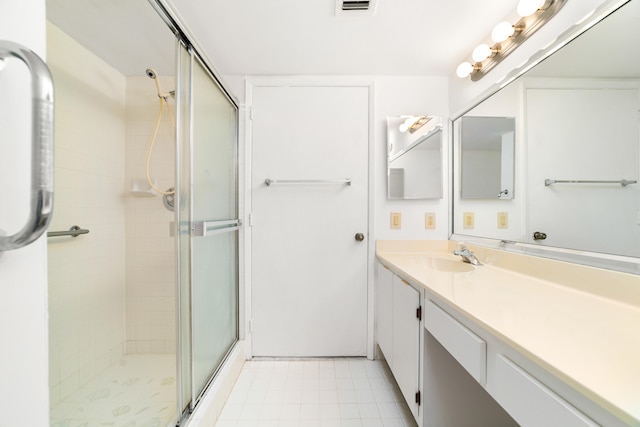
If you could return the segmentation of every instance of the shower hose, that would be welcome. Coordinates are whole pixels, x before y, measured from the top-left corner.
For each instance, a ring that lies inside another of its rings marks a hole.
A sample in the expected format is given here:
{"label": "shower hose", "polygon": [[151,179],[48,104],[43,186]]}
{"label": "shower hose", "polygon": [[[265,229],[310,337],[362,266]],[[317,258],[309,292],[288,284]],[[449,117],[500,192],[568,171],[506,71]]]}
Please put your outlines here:
{"label": "shower hose", "polygon": [[167,97],[159,95],[158,97],[159,105],[158,117],[156,123],[152,139],[149,145],[146,160],[146,176],[148,183],[151,187],[153,189],[160,194],[165,195],[170,195],[175,193],[175,190],[171,191],[163,191],[156,187],[153,182],[150,176],[150,163],[151,157],[153,150],[157,137],[163,114],[165,104],[172,124],[175,130],[175,121],[173,117],[171,109],[167,100]]}

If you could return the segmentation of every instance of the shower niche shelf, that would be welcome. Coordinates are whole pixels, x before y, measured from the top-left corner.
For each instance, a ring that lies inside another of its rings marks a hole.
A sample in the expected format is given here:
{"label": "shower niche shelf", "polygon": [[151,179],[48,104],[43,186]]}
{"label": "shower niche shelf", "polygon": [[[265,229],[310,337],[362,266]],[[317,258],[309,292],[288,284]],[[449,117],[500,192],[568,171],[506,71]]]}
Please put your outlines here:
{"label": "shower niche shelf", "polygon": [[[131,179],[131,187],[129,191],[130,194],[135,197],[156,197],[159,193],[154,190],[149,184],[146,179]],[[158,185],[156,179],[153,179],[153,185],[157,187]]]}

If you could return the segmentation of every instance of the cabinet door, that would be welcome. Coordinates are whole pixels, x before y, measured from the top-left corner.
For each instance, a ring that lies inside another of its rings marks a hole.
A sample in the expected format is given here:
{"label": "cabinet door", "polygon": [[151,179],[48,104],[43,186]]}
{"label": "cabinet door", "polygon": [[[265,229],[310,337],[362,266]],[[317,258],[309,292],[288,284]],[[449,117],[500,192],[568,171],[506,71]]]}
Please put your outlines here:
{"label": "cabinet door", "polygon": [[420,293],[398,277],[393,275],[393,340],[392,363],[391,368],[401,391],[412,413],[417,421],[419,406],[416,402],[416,394],[419,390],[419,359],[420,337],[420,320],[417,316],[417,311],[420,306]]}
{"label": "cabinet door", "polygon": [[392,289],[392,272],[378,262],[377,266],[376,289],[376,314],[375,318],[376,332],[376,338],[379,346],[386,359],[389,366],[392,366],[392,324],[393,320],[392,315],[392,300],[393,296]]}

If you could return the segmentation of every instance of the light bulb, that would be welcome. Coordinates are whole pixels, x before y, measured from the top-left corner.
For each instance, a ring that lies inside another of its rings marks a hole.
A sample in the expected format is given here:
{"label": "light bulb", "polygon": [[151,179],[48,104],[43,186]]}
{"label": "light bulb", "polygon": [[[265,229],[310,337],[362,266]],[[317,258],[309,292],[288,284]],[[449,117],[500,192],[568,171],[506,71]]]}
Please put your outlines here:
{"label": "light bulb", "polygon": [[491,55],[491,49],[488,45],[484,44],[480,44],[474,49],[472,53],[472,57],[475,62],[481,62],[487,58]]}
{"label": "light bulb", "polygon": [[469,76],[473,70],[474,69],[473,65],[468,62],[463,62],[457,67],[456,72],[457,76],[461,78],[465,78]]}
{"label": "light bulb", "polygon": [[496,25],[491,34],[492,40],[496,43],[500,43],[506,40],[514,34],[515,30],[514,26],[509,22],[505,21]]}
{"label": "light bulb", "polygon": [[403,133],[407,132],[407,131],[409,127],[406,123],[402,123],[399,127],[399,131]]}
{"label": "light bulb", "polygon": [[545,0],[520,0],[520,1],[517,7],[517,11],[518,15],[522,17],[526,17],[531,15],[535,13],[538,9],[544,5]]}

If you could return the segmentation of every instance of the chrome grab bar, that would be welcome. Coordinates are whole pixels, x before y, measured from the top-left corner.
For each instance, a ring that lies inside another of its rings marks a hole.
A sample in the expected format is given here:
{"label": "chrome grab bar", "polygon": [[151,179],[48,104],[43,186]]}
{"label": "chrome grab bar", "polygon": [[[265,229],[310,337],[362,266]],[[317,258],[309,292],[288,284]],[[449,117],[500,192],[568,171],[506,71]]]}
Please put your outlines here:
{"label": "chrome grab bar", "polygon": [[302,179],[296,180],[274,180],[267,177],[264,182],[268,186],[275,184],[345,184],[350,186],[352,181],[349,177],[343,180],[300,180]]}
{"label": "chrome grab bar", "polygon": [[83,229],[77,225],[73,225],[68,231],[59,231],[49,232],[47,233],[47,237],[53,237],[70,236],[75,238],[82,234],[88,234],[90,231],[87,229]]}
{"label": "chrome grab bar", "polygon": [[39,238],[46,229],[50,221],[53,210],[53,177],[54,173],[53,156],[54,143],[53,128],[54,103],[53,92],[53,81],[49,70],[45,63],[32,51],[23,46],[13,42],[0,40],[0,60],[12,57],[21,60],[27,67],[31,74],[32,119],[31,144],[31,171],[30,210],[28,218],[23,228],[14,234],[9,236],[0,235],[0,252],[17,249],[27,245]]}
{"label": "chrome grab bar", "polygon": [[636,184],[638,180],[624,180],[626,179],[618,180],[563,180],[545,179],[545,186],[549,186],[558,183],[572,183],[583,184],[583,183],[590,184],[621,184],[622,187],[625,187],[631,184]]}

